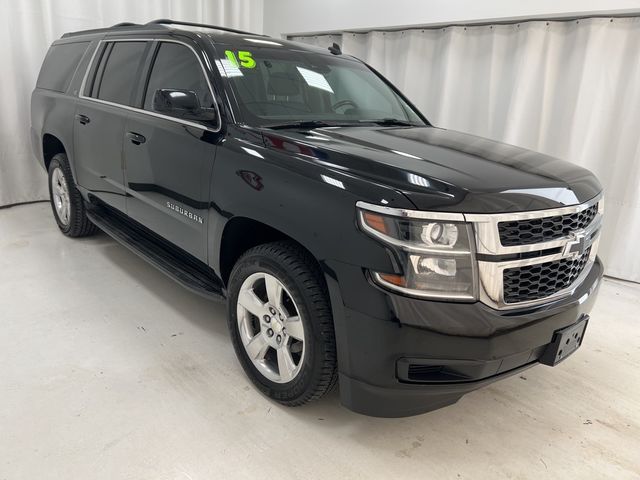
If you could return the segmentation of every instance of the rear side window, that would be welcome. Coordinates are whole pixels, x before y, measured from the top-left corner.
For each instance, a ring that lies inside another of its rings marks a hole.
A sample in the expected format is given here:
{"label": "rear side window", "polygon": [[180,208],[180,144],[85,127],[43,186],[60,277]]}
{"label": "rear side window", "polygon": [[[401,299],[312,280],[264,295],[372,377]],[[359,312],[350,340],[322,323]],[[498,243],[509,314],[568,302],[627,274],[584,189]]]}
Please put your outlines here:
{"label": "rear side window", "polygon": [[51,46],[45,58],[36,84],[38,88],[62,92],[67,90],[80,60],[90,42],[72,43],[55,45]]}
{"label": "rear side window", "polygon": [[103,53],[96,80],[96,84],[92,90],[92,96],[102,100],[125,105],[132,105],[131,98],[139,72],[139,68],[148,42],[114,42],[108,45]]}
{"label": "rear side window", "polygon": [[184,45],[174,43],[162,42],[160,46],[151,72],[145,96],[144,109],[153,111],[153,98],[157,89],[174,89],[187,90],[195,92],[202,108],[214,108],[214,100],[200,64],[194,52]]}

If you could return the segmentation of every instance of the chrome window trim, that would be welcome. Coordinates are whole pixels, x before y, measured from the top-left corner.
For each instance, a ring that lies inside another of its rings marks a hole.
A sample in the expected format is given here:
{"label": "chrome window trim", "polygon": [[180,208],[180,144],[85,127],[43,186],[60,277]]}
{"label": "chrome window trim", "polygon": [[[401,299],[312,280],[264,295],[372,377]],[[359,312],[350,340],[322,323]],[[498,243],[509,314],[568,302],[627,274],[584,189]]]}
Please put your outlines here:
{"label": "chrome window trim", "polygon": [[[89,73],[91,70],[98,52],[103,41],[104,40],[100,40],[97,45],[93,52],[90,60],[87,66],[80,86],[79,93],[79,98],[87,98],[91,99],[91,97],[85,97],[84,94],[86,83]],[[139,41],[150,41],[145,39]]]}
{"label": "chrome window trim", "polygon": [[[232,121],[234,124],[238,124],[236,113],[232,105],[228,90],[228,89],[223,87],[221,97],[226,102],[226,106],[231,116]],[[212,72],[216,72],[213,74],[218,76],[222,83],[226,87],[226,85],[222,78],[216,62],[218,60],[214,60],[214,63],[216,66],[215,70],[209,59],[208,56],[204,56]],[[198,36],[204,41],[208,40],[214,52],[218,53],[215,43],[210,35],[206,35],[201,36],[198,31]]]}
{"label": "chrome window trim", "polygon": [[[84,75],[80,88],[78,97],[83,100],[108,105],[143,114],[204,130],[216,133],[221,130],[222,120],[215,93],[210,80],[203,63],[197,52],[192,46],[185,42],[177,40],[160,38],[119,38],[104,38],[99,41],[93,53]],[[212,128],[197,122],[185,120],[151,111],[140,108],[130,106],[86,96],[84,95],[87,78],[94,64],[96,56],[102,44],[112,42],[141,42],[174,43],[184,45],[192,51],[198,61],[213,99],[216,112],[217,122],[217,128]],[[211,64],[204,51],[202,53],[205,57],[208,64]]]}

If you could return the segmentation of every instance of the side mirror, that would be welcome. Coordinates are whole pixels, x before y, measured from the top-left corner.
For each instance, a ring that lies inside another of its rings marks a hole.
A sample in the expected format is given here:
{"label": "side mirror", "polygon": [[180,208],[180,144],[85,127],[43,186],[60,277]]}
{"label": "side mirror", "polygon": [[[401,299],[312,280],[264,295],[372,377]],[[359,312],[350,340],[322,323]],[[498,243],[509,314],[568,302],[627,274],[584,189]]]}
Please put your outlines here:
{"label": "side mirror", "polygon": [[215,109],[209,108],[202,108],[195,92],[189,90],[175,89],[159,89],[155,91],[153,99],[153,110],[159,113],[187,120],[204,121],[210,121],[215,120],[217,116]]}

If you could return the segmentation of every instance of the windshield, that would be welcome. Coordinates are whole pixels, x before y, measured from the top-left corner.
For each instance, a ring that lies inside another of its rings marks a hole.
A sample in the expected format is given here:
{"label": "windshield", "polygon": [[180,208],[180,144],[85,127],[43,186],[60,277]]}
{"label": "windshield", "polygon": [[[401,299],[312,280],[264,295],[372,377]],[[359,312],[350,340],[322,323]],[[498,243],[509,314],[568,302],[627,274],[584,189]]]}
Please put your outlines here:
{"label": "windshield", "polygon": [[327,55],[283,47],[242,46],[218,47],[220,59],[216,60],[216,66],[234,93],[245,123],[258,126],[285,126],[290,123],[313,122],[332,125],[371,123],[424,125],[418,114],[381,79],[361,62],[340,56]]}

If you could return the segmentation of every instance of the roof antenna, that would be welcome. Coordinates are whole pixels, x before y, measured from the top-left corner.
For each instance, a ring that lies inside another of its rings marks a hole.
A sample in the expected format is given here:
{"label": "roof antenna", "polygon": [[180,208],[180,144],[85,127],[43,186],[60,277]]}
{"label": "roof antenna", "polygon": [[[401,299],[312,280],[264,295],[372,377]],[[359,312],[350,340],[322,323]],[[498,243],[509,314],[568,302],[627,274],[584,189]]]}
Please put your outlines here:
{"label": "roof antenna", "polygon": [[332,46],[328,47],[328,49],[332,54],[337,55],[341,55],[342,53],[340,46],[336,43],[334,42]]}

